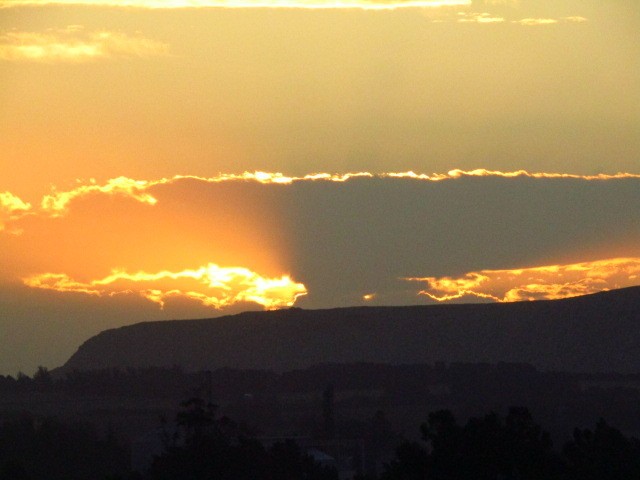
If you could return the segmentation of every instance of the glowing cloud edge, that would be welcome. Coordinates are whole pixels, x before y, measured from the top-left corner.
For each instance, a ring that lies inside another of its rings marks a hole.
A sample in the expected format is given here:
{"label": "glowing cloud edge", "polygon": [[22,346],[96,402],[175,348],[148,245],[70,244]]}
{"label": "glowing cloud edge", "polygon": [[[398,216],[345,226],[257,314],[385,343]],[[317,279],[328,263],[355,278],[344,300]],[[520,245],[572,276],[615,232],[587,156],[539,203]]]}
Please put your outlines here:
{"label": "glowing cloud edge", "polygon": [[11,221],[20,219],[22,217],[29,214],[32,208],[31,204],[22,200],[22,199],[8,191],[0,192],[0,233],[4,231],[9,231],[9,233],[19,233],[19,230],[7,229],[6,224]]}
{"label": "glowing cloud edge", "polygon": [[640,179],[640,174],[626,173],[587,175],[560,173],[529,172],[524,170],[505,172],[483,169],[468,170],[454,169],[444,174],[437,173],[431,174],[419,174],[412,171],[400,172],[373,173],[369,172],[357,172],[340,174],[324,173],[313,173],[302,176],[288,176],[278,172],[273,173],[258,171],[239,174],[221,174],[217,176],[209,177],[190,175],[177,175],[172,177],[155,180],[134,180],[124,176],[108,180],[105,184],[100,185],[93,181],[88,185],[81,185],[74,190],[53,193],[44,197],[41,202],[41,209],[54,215],[60,214],[65,211],[67,206],[74,198],[93,193],[116,194],[126,195],[143,203],[154,205],[158,200],[144,191],[154,186],[170,184],[182,180],[194,180],[209,183],[218,183],[232,181],[250,181],[266,184],[288,185],[296,182],[311,181],[345,182],[360,178],[400,178],[434,182],[459,179],[465,177],[490,177],[513,178],[521,177],[539,179],[570,179],[590,181],[600,181],[624,179]]}
{"label": "glowing cloud edge", "polygon": [[[304,284],[293,281],[288,274],[277,278],[266,278],[244,267],[221,267],[213,262],[196,269],[186,269],[178,272],[162,271],[154,273],[143,272],[129,273],[123,270],[114,270],[105,278],[83,282],[75,280],[63,273],[44,273],[22,278],[24,285],[33,288],[56,291],[63,293],[80,293],[98,296],[113,296],[123,294],[137,294],[163,307],[167,298],[182,298],[196,301],[207,307],[219,309],[243,302],[257,303],[267,309],[274,309],[292,306],[299,297],[308,294]],[[175,288],[167,289],[159,288],[157,282],[183,280],[194,282],[197,288],[183,289]],[[146,288],[137,288],[136,284],[146,285]]]}
{"label": "glowing cloud edge", "polygon": [[640,258],[628,257],[591,261],[560,265],[549,265],[519,269],[485,270],[470,272],[458,277],[413,277],[401,278],[406,281],[427,283],[427,287],[417,293],[439,302],[457,300],[469,296],[501,303],[537,300],[551,300],[572,297],[640,284]]}
{"label": "glowing cloud edge", "polygon": [[540,179],[562,179],[588,181],[606,181],[630,179],[640,179],[640,174],[623,172],[608,174],[583,175],[566,173],[532,172],[520,170],[506,172],[484,169],[465,170],[454,169],[444,173],[424,174],[411,171],[374,173],[368,172],[357,172],[340,174],[319,172],[298,176],[290,176],[277,172],[268,172],[258,171],[239,174],[221,174],[209,177],[193,175],[180,175],[152,180],[137,180],[123,176],[110,179],[101,185],[93,179],[88,183],[78,180],[79,186],[70,190],[58,191],[54,188],[52,193],[43,196],[37,209],[6,190],[0,198],[0,233],[5,229],[7,222],[19,220],[23,216],[37,214],[53,217],[59,217],[65,215],[71,202],[87,195],[99,194],[124,196],[151,206],[155,205],[158,201],[148,190],[156,186],[172,184],[179,181],[192,180],[208,183],[217,183],[235,181],[245,181],[269,184],[287,185],[298,182],[312,181],[343,182],[365,178],[392,178],[431,182],[450,181],[467,177],[523,178]]}

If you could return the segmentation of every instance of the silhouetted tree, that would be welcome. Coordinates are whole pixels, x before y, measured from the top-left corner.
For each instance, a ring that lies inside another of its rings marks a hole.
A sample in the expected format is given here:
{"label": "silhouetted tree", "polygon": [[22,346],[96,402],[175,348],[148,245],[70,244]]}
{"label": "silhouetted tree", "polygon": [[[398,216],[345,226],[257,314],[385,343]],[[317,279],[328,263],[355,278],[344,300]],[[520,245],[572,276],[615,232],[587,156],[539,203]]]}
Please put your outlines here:
{"label": "silhouetted tree", "polygon": [[383,411],[378,409],[370,421],[368,430],[364,438],[365,442],[365,471],[372,477],[376,477],[378,473],[380,460],[384,454],[393,448],[396,444],[397,439],[392,430],[391,426],[387,420]]}
{"label": "silhouetted tree", "polygon": [[236,423],[225,417],[216,418],[216,407],[197,398],[193,398],[181,404],[182,409],[177,416],[178,433],[162,455],[156,458],[147,475],[148,480],[290,480],[298,479],[319,480],[337,480],[337,472],[319,465],[306,455],[292,442],[277,444],[268,450],[258,441],[244,436]]}
{"label": "silhouetted tree", "polygon": [[568,463],[567,480],[601,480],[640,479],[640,441],[634,438],[628,439],[618,430],[608,425],[602,418],[597,424],[594,431],[574,429],[573,440],[566,444],[563,451]]}
{"label": "silhouetted tree", "polygon": [[36,388],[40,390],[47,390],[53,385],[53,381],[50,373],[46,367],[39,366],[33,376],[33,383]]}
{"label": "silhouetted tree", "polygon": [[491,413],[481,418],[471,418],[464,427],[459,426],[451,412],[447,410],[431,413],[426,424],[420,428],[427,448],[415,443],[405,443],[397,450],[397,459],[389,464],[382,478],[386,480],[416,480],[420,479],[447,480],[486,480],[511,479],[525,480],[561,478],[562,462],[558,455],[553,452],[549,436],[534,423],[527,409],[512,408],[504,422],[498,415]]}
{"label": "silhouetted tree", "polygon": [[416,442],[405,442],[396,449],[396,458],[390,464],[386,465],[386,469],[381,478],[384,480],[422,480],[430,478],[430,469],[431,461],[426,449],[420,444]]}
{"label": "silhouetted tree", "polygon": [[335,429],[334,406],[334,387],[330,384],[325,389],[323,393],[323,401],[322,405],[323,423],[324,431],[323,433],[326,439],[331,439],[335,438]]}

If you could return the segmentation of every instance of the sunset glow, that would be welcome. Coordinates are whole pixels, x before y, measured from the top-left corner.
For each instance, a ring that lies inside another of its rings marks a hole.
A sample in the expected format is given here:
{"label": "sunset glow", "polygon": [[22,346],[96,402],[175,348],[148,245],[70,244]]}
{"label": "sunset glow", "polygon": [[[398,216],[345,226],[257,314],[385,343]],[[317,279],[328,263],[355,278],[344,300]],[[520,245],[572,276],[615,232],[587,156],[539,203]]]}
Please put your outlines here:
{"label": "sunset glow", "polygon": [[188,269],[178,272],[161,271],[157,273],[137,272],[132,274],[125,271],[114,271],[107,277],[87,282],[81,282],[74,280],[65,274],[47,273],[30,276],[22,281],[29,287],[64,292],[74,292],[102,296],[106,295],[111,296],[122,294],[137,294],[163,307],[168,298],[184,298],[198,302],[205,306],[218,309],[242,302],[256,303],[267,309],[272,309],[292,306],[298,297],[307,293],[305,285],[295,282],[287,275],[277,278],[266,278],[248,269],[240,267],[221,267],[212,263],[197,269]]}
{"label": "sunset glow", "polygon": [[483,270],[476,272],[470,272],[461,277],[440,277],[408,278],[404,280],[427,283],[426,288],[418,293],[440,302],[457,300],[467,296],[488,299],[498,302],[510,302],[532,300],[552,300],[589,294],[612,289],[636,285],[640,284],[640,258],[615,258],[611,259],[563,265],[550,265],[530,268],[507,270]]}
{"label": "sunset glow", "polygon": [[[0,372],[32,371],[39,365],[56,366],[92,334],[136,322],[221,316],[249,309],[299,308],[310,309],[448,302],[498,302],[559,298],[640,284],[640,183],[639,44],[640,19],[634,2],[513,0],[0,0],[0,335]],[[66,332],[61,342],[50,340],[55,333]]]}

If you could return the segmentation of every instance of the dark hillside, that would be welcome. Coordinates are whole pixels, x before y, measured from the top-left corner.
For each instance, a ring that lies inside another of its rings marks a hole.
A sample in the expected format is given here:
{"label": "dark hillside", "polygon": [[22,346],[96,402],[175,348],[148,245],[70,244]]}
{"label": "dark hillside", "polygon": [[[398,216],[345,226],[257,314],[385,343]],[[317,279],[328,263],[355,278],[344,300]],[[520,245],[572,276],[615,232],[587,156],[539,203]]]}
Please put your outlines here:
{"label": "dark hillside", "polygon": [[439,362],[526,362],[542,369],[578,372],[640,372],[640,286],[563,300],[493,304],[442,305],[402,307],[367,307],[315,310],[292,309],[264,312],[251,312],[211,319],[150,322],[105,331],[85,342],[63,367],[63,371],[118,367],[181,366],[188,370],[221,368],[290,370],[327,362],[428,363]]}

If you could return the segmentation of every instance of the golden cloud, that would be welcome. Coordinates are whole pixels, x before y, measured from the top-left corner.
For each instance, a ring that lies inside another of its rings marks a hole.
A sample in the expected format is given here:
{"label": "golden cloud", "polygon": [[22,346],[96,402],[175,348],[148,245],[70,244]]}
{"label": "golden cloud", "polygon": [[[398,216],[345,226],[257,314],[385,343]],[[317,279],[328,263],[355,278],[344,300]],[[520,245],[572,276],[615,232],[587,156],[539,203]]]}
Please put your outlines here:
{"label": "golden cloud", "polygon": [[23,279],[24,284],[30,287],[61,292],[73,292],[99,296],[113,296],[121,294],[137,294],[163,307],[168,298],[181,298],[196,301],[205,306],[219,309],[243,302],[257,303],[267,309],[274,309],[293,305],[297,298],[308,293],[304,284],[295,282],[287,275],[276,278],[266,278],[244,267],[221,267],[213,263],[196,269],[187,269],[177,272],[163,271],[156,273],[139,272],[131,274],[121,270],[115,270],[105,278],[83,282],[75,280],[63,273],[46,273],[30,276]]}
{"label": "golden cloud", "polygon": [[152,182],[135,180],[125,177],[119,177],[117,178],[108,180],[104,185],[99,185],[93,180],[87,185],[82,185],[69,191],[57,192],[44,196],[41,202],[41,209],[53,216],[58,216],[64,213],[67,209],[70,202],[80,197],[95,194],[119,195],[129,197],[143,203],[153,205],[158,202],[154,197],[144,191],[151,185],[164,182]]}
{"label": "golden cloud", "polygon": [[106,58],[123,57],[145,57],[165,54],[168,49],[166,44],[137,35],[132,36],[127,34],[107,31],[87,32],[82,26],[73,25],[63,29],[50,29],[44,32],[29,32],[11,31],[0,35],[0,59],[8,61],[57,62],[83,62]]}
{"label": "golden cloud", "polygon": [[640,284],[640,258],[615,258],[602,260],[563,265],[552,265],[530,268],[506,270],[483,270],[476,272],[470,272],[460,277],[441,277],[405,278],[405,280],[427,283],[427,287],[418,293],[440,302],[455,300],[468,296],[502,302],[561,299]]}
{"label": "golden cloud", "polygon": [[14,229],[7,230],[7,222],[18,219],[28,213],[31,209],[31,205],[10,192],[6,191],[4,192],[0,192],[0,232],[5,231],[9,231],[9,233],[19,233],[19,230],[12,230]]}
{"label": "golden cloud", "polygon": [[471,4],[471,0],[165,0],[13,0],[0,0],[0,8],[25,6],[62,5],[84,5],[110,7],[127,7],[149,9],[215,8],[290,8],[313,9],[353,9],[376,10],[391,10],[403,8],[433,8],[451,6],[467,6]]}
{"label": "golden cloud", "polygon": [[215,177],[204,177],[184,175],[177,175],[173,177],[156,180],[136,180],[125,177],[114,178],[101,185],[92,179],[88,184],[81,184],[76,188],[65,191],[56,191],[43,197],[40,206],[42,212],[51,216],[61,216],[66,212],[71,202],[82,197],[98,194],[125,196],[149,205],[156,205],[157,199],[146,191],[152,187],[187,180],[194,180],[209,183],[217,183],[233,181],[251,181],[264,184],[290,184],[297,181],[306,180],[310,181],[319,180],[339,182],[345,182],[353,178],[362,177],[375,177],[369,173],[351,173],[336,175],[324,173],[312,174],[301,177],[294,177],[286,176],[280,173],[259,172],[246,172],[242,174],[222,174]]}
{"label": "golden cloud", "polygon": [[507,20],[503,17],[498,17],[493,15],[489,13],[459,12],[457,22],[460,23],[482,23],[486,24],[497,23],[501,23]]}
{"label": "golden cloud", "polygon": [[424,16],[428,18],[431,22],[438,23],[479,24],[487,25],[494,24],[504,24],[508,23],[529,26],[552,25],[563,23],[583,23],[588,22],[587,18],[579,15],[556,18],[547,17],[545,18],[527,18],[515,19],[511,16],[505,16],[488,12],[483,8],[488,5],[492,7],[505,6],[515,7],[519,4],[517,0],[486,0],[482,2],[475,0],[472,5],[468,5],[469,9],[435,9],[431,11],[424,11]]}
{"label": "golden cloud", "polygon": [[528,26],[553,25],[560,22],[556,19],[552,18],[527,18],[519,20],[513,22],[521,25]]}
{"label": "golden cloud", "polygon": [[628,173],[621,172],[614,174],[581,175],[565,173],[529,172],[525,170],[521,170],[506,172],[483,169],[466,170],[454,169],[444,174],[418,174],[411,171],[399,173],[385,173],[380,175],[381,177],[404,178],[411,178],[419,180],[433,181],[437,181],[457,179],[464,177],[490,177],[513,178],[521,177],[539,179],[573,179],[591,181],[601,181],[621,179],[640,179],[640,174]]}
{"label": "golden cloud", "polygon": [[589,21],[587,18],[580,16],[570,16],[568,17],[564,17],[563,20],[567,22],[574,23],[585,23]]}

